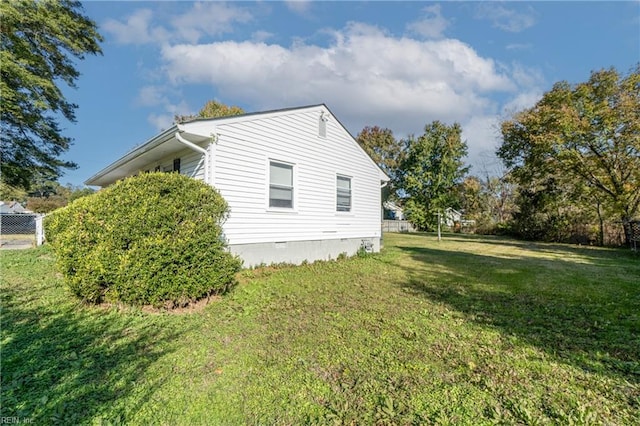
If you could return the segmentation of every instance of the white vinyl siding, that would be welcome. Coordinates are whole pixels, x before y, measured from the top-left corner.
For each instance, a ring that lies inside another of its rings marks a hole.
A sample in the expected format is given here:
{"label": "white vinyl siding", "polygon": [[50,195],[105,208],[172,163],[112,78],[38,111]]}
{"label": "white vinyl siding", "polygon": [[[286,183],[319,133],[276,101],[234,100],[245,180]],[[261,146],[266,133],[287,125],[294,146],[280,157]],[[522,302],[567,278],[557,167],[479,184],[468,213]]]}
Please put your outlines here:
{"label": "white vinyl siding", "polygon": [[293,169],[292,165],[282,163],[274,161],[270,161],[270,166],[269,174],[270,178],[269,185],[269,207],[280,208],[293,208],[294,204]]}
{"label": "white vinyl siding", "polygon": [[352,207],[352,194],[351,179],[350,177],[338,175],[336,178],[336,210],[339,212],[350,212]]}
{"label": "white vinyl siding", "polygon": [[[336,119],[327,113],[326,138],[322,138],[318,133],[319,114],[325,109],[317,108],[267,116],[260,116],[247,120],[216,124],[218,138],[213,156],[212,183],[221,193],[229,205],[230,214],[224,225],[225,235],[230,245],[273,242],[381,237],[380,171]],[[293,208],[270,207],[271,177],[271,162],[293,165]],[[352,187],[350,212],[336,214],[336,171],[350,178]],[[189,123],[191,133],[211,134],[206,122]],[[353,186],[357,182],[357,192]]]}
{"label": "white vinyl siding", "polygon": [[[200,180],[204,180],[204,155],[201,154],[192,150],[185,150],[175,154],[173,154],[164,158],[159,161],[151,163],[142,168],[142,171],[162,171],[166,172],[177,171],[181,174]],[[179,161],[179,170],[175,170],[176,165],[175,161],[177,158]]]}

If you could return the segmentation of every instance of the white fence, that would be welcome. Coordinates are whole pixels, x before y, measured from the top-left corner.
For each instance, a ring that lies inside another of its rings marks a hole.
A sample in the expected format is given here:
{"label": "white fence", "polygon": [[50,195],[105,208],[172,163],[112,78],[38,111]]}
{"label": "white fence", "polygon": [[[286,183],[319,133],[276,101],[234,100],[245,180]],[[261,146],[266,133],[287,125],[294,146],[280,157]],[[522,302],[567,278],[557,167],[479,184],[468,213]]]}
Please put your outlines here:
{"label": "white fence", "polygon": [[416,228],[408,221],[404,220],[383,220],[382,227],[382,232],[416,232]]}
{"label": "white fence", "polygon": [[0,246],[3,248],[27,248],[42,244],[44,240],[44,234],[43,221],[44,215],[37,214],[15,213],[0,214]]}

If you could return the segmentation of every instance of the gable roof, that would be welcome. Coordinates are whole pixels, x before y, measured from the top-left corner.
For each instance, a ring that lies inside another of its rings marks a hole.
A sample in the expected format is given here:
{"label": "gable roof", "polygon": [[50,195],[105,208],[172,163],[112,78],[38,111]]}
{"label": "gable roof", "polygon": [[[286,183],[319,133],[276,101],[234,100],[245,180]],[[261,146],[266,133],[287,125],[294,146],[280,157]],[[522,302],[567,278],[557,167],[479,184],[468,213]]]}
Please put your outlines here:
{"label": "gable roof", "polygon": [[[329,113],[349,136],[357,143],[354,137],[324,103],[298,107],[294,107],[258,112],[254,112],[231,116],[208,118],[198,118],[179,124],[175,124],[142,144],[135,147],[120,158],[85,181],[85,185],[101,186],[130,175],[132,170],[138,170],[152,162],[157,161],[171,154],[185,149],[185,145],[178,141],[175,136],[177,132],[185,135],[193,143],[200,144],[212,140],[212,135],[206,136],[188,131],[189,127],[198,123],[225,124],[252,120],[257,117],[264,118],[286,114],[294,111],[298,112],[303,110],[324,109]],[[389,179],[386,175],[368,155],[363,149],[362,151],[379,171],[381,181],[388,181]]]}
{"label": "gable roof", "polygon": [[12,201],[8,202],[0,201],[0,213],[12,214],[13,213],[26,213],[28,212],[20,203],[16,201]]}

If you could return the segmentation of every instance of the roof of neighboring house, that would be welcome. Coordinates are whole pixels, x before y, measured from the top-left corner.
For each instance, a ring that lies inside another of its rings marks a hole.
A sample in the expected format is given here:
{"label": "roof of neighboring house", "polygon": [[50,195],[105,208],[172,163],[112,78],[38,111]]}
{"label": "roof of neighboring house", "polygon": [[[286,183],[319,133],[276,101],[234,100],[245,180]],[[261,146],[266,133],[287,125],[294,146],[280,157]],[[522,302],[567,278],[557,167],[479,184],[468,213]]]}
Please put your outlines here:
{"label": "roof of neighboring house", "polygon": [[386,201],[383,203],[383,207],[388,210],[401,211],[404,209],[391,201]]}
{"label": "roof of neighboring house", "polygon": [[[120,158],[85,181],[85,185],[102,186],[106,183],[121,179],[129,175],[132,170],[141,168],[152,162],[157,161],[171,154],[185,149],[185,146],[176,139],[176,133],[180,133],[193,143],[200,144],[212,140],[212,135],[205,136],[201,134],[188,133],[187,129],[191,123],[208,122],[215,124],[223,124],[244,121],[253,117],[283,114],[288,112],[322,108],[327,110],[341,127],[353,138],[351,134],[325,104],[312,105],[255,112],[232,116],[209,118],[201,118],[190,120],[180,124],[175,124],[145,142],[135,147]],[[389,178],[380,170],[381,180],[388,182]],[[162,145],[162,150],[157,148]]]}
{"label": "roof of neighboring house", "polygon": [[10,202],[0,201],[0,213],[26,213],[28,212],[19,202],[13,201]]}

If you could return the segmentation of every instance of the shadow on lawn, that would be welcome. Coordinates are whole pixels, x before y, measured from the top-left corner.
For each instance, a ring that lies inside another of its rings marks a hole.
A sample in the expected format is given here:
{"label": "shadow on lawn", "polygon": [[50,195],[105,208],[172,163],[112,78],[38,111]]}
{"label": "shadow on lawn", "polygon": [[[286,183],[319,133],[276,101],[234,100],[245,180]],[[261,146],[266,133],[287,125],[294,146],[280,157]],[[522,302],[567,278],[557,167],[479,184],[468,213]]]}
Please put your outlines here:
{"label": "shadow on lawn", "polygon": [[[628,270],[617,271],[618,277],[626,277],[617,283],[609,283],[607,275],[599,276],[593,263],[587,266],[523,255],[510,258],[413,246],[398,247],[409,254],[420,266],[408,268],[409,280],[403,284],[407,289],[436,301],[443,303],[460,312],[476,323],[498,328],[506,335],[513,335],[566,363],[588,371],[595,371],[603,374],[623,377],[631,382],[640,382],[640,296],[640,284],[635,278],[640,272],[640,266],[630,257]],[[607,263],[611,255],[605,252],[601,260]],[[588,255],[597,258],[600,252],[594,251]],[[554,250],[567,249],[561,246]]]}
{"label": "shadow on lawn", "polygon": [[[165,342],[175,341],[182,330],[169,330],[152,321],[136,321],[136,317],[98,308],[86,308],[66,302],[56,306],[33,302],[38,300],[37,289],[4,287],[2,297],[2,403],[0,411],[2,417],[17,417],[35,424],[86,424],[101,418],[111,423],[126,423],[133,419],[126,419],[125,408],[116,406],[116,401],[128,397],[132,404],[126,407],[126,413],[136,413],[161,382],[143,383],[144,372],[152,363],[172,350],[172,345]],[[29,289],[37,294],[24,295]]]}

